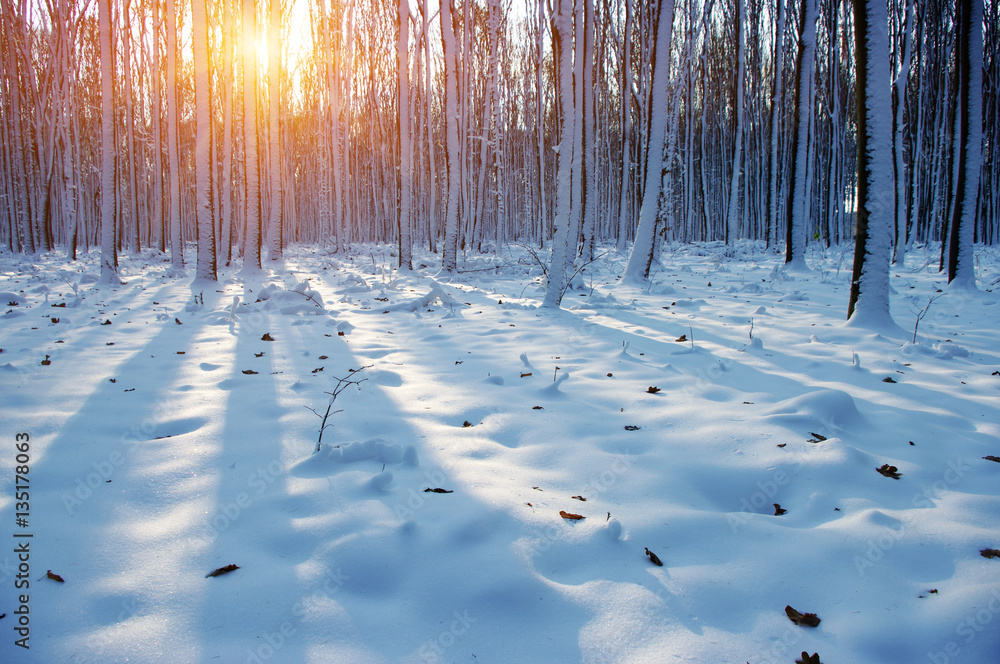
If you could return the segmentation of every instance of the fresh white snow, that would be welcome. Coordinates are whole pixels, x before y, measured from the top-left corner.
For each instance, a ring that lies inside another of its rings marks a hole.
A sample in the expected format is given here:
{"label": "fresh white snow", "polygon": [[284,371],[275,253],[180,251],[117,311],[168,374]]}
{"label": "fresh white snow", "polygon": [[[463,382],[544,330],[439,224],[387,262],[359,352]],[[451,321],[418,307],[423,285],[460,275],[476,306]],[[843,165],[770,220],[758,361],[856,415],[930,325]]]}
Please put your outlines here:
{"label": "fresh white snow", "polygon": [[[122,287],[99,285],[99,251],[68,265],[60,255],[0,255],[0,436],[0,515],[5,543],[0,554],[0,662],[167,662],[788,663],[807,651],[828,664],[996,662],[1000,657],[1000,562],[979,552],[1000,547],[1000,464],[982,457],[1000,455],[1000,307],[993,289],[1000,277],[1000,252],[978,250],[979,292],[944,292],[935,247],[916,247],[891,274],[893,318],[904,332],[845,326],[851,248],[810,249],[807,274],[785,275],[762,246],[742,243],[732,258],[721,244],[667,247],[648,287],[618,286],[626,257],[606,252],[573,281],[560,309],[541,308],[545,276],[529,251],[513,245],[494,256],[467,255],[452,279],[443,281],[435,257],[416,251],[413,272],[397,273],[387,246],[353,247],[349,255],[293,245],[252,284],[236,280],[237,267],[221,268],[219,284],[167,276],[171,264],[153,253],[121,256]],[[30,525],[15,526],[16,438],[30,434]],[[18,533],[30,532],[30,589],[16,590]],[[20,593],[30,594],[30,651],[15,646]],[[320,420],[339,377],[362,382],[339,393],[317,454]],[[785,614],[786,605],[821,618],[818,627],[797,626]],[[916,314],[934,300],[911,343]],[[233,563],[240,569],[214,578],[205,575]],[[899,480],[876,472],[895,465]]]}

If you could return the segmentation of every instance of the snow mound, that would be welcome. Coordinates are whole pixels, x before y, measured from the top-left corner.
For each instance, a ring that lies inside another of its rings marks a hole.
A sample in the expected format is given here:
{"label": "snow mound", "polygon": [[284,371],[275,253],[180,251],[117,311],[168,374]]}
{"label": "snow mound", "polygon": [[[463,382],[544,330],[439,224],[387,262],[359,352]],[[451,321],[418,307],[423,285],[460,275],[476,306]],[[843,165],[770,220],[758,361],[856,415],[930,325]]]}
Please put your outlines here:
{"label": "snow mound", "polygon": [[768,411],[766,417],[769,421],[811,427],[822,428],[829,432],[836,432],[863,426],[865,422],[852,397],[844,391],[824,389],[812,392],[779,402]]}

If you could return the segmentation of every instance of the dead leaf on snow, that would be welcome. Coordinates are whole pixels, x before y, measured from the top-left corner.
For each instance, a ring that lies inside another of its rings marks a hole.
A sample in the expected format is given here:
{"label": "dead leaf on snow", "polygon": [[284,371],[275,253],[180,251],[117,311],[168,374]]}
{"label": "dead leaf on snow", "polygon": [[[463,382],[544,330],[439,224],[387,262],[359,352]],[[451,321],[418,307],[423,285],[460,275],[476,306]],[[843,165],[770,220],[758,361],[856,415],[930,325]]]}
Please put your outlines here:
{"label": "dead leaf on snow", "polygon": [[205,578],[215,577],[223,575],[241,568],[234,564],[230,564],[219,568],[207,574]]}
{"label": "dead leaf on snow", "polygon": [[898,471],[897,467],[888,464],[884,464],[875,470],[886,477],[896,479],[900,479],[901,475]]}
{"label": "dead leaf on snow", "polygon": [[586,518],[582,515],[565,512],[561,509],[559,513],[562,518],[569,520],[581,520]]}
{"label": "dead leaf on snow", "polygon": [[821,621],[816,614],[810,613],[801,613],[787,604],[784,611],[790,620],[797,625],[804,626],[815,627],[819,625]]}

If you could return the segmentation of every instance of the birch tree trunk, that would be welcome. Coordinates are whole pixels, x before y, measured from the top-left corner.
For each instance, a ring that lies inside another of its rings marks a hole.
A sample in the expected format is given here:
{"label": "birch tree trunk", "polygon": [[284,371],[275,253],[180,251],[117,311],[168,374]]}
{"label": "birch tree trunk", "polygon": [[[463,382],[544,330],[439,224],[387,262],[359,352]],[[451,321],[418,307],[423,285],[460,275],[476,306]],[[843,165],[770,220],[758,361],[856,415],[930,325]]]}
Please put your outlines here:
{"label": "birch tree trunk", "polygon": [[889,67],[888,19],[886,3],[881,0],[855,0],[854,7],[857,101],[858,163],[857,184],[858,189],[856,241],[848,317],[854,324],[883,330],[897,327],[889,315],[889,267],[891,250],[893,206],[891,126],[889,120],[891,81]]}
{"label": "birch tree trunk", "polygon": [[622,39],[624,52],[622,57],[623,61],[622,90],[621,94],[622,158],[620,181],[617,239],[616,250],[624,254],[630,229],[631,178],[631,153],[632,115],[631,110],[632,88],[632,40],[631,36],[633,19],[632,0],[624,0],[625,8],[625,21]]}
{"label": "birch tree trunk", "polygon": [[412,270],[411,209],[413,160],[411,139],[408,40],[409,36],[409,0],[399,0],[398,11],[399,20],[398,33],[398,56],[397,60],[398,78],[398,120],[400,187],[400,201],[398,215],[399,269]]}
{"label": "birch tree trunk", "polygon": [[737,68],[734,104],[735,108],[735,142],[733,151],[729,192],[729,200],[727,212],[726,241],[727,245],[734,247],[738,236],[739,228],[739,187],[743,156],[744,113],[744,86],[746,51],[745,28],[744,24],[746,11],[744,0],[734,0],[737,13],[736,20],[736,28],[738,32],[737,47]]}
{"label": "birch tree trunk", "polygon": [[282,258],[283,233],[282,214],[283,210],[282,187],[280,108],[281,70],[281,0],[269,0],[270,17],[269,24],[268,58],[269,144],[269,160],[270,208],[268,228],[268,256],[271,261],[276,261]]}
{"label": "birch tree trunk", "polygon": [[627,283],[640,284],[647,280],[652,262],[658,207],[662,183],[663,150],[668,118],[669,69],[674,9],[674,0],[659,0],[659,18],[656,31],[656,48],[653,72],[652,112],[650,124],[650,133],[646,157],[646,177],[635,240],[625,270],[623,281]]}
{"label": "birch tree trunk", "polygon": [[893,83],[894,100],[893,135],[895,191],[895,248],[893,261],[902,265],[905,261],[905,255],[907,247],[906,180],[903,139],[906,129],[904,124],[907,82],[909,77],[911,54],[911,39],[913,8],[913,0],[909,0],[904,11],[904,17],[902,21],[902,51],[899,71]]}
{"label": "birch tree trunk", "polygon": [[210,65],[209,60],[206,0],[192,0],[192,48],[194,61],[196,132],[195,160],[196,178],[195,205],[198,230],[196,276],[198,280],[216,281],[216,251],[213,213],[211,199],[211,184],[213,168],[211,156],[212,139],[209,90]]}
{"label": "birch tree trunk", "polygon": [[167,96],[168,156],[170,175],[169,187],[170,191],[169,221],[170,231],[171,273],[177,276],[181,275],[184,267],[183,246],[181,223],[181,208],[178,130],[179,118],[177,91],[177,18],[174,0],[167,0],[166,8],[167,38]]}
{"label": "birch tree trunk", "polygon": [[959,101],[962,111],[960,115],[958,169],[955,201],[949,241],[948,280],[952,288],[975,289],[975,282],[973,246],[980,178],[982,146],[982,136],[983,0],[959,0],[958,48],[957,57],[959,72]]}
{"label": "birch tree trunk", "polygon": [[233,105],[232,101],[233,75],[233,31],[232,26],[234,18],[231,0],[223,0],[222,12],[224,24],[223,32],[222,94],[223,112],[223,158],[221,178],[221,247],[223,263],[228,266],[232,258],[232,230],[233,212],[232,167],[233,154],[232,127]]}
{"label": "birch tree trunk", "polygon": [[111,14],[113,0],[99,0],[100,61],[101,65],[101,108],[102,112],[101,125],[102,146],[101,193],[101,266],[100,283],[121,285],[117,272],[117,251],[115,233],[115,202],[114,191],[115,169],[114,132],[113,67],[112,56],[113,40]]}
{"label": "birch tree trunk", "polygon": [[243,95],[245,206],[245,230],[242,275],[249,276],[261,270],[261,233],[257,120],[256,16],[255,0],[242,0],[242,35],[244,88]]}
{"label": "birch tree trunk", "polygon": [[573,83],[573,0],[559,0],[557,13],[553,22],[553,38],[558,47],[561,103],[562,107],[562,127],[559,144],[555,214],[550,264],[547,272],[546,291],[542,306],[548,308],[558,308],[567,286],[567,271],[574,258],[569,249],[570,231],[573,226],[571,205],[572,195],[572,179],[573,145],[577,115],[574,106]]}
{"label": "birch tree trunk", "polygon": [[458,102],[457,57],[453,16],[453,0],[442,0],[440,13],[445,76],[445,116],[447,151],[447,201],[445,223],[445,234],[442,258],[442,273],[451,274],[457,270],[457,253],[462,164],[458,127]]}
{"label": "birch tree trunk", "polygon": [[809,161],[809,132],[813,102],[811,91],[815,56],[816,24],[817,17],[816,0],[802,0],[798,61],[796,69],[795,114],[796,126],[792,152],[792,166],[793,188],[788,203],[786,241],[786,264],[788,269],[799,271],[807,270],[805,256],[810,207],[806,199]]}

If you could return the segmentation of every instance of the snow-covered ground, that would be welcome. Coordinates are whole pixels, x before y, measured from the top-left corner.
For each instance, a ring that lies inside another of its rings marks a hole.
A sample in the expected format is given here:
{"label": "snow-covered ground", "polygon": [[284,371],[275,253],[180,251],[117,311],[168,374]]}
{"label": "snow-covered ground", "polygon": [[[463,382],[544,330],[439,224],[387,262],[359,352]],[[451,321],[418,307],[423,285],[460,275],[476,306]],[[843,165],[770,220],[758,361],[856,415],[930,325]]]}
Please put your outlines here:
{"label": "snow-covered ground", "polygon": [[[121,257],[123,287],[98,287],[96,253],[72,265],[55,255],[31,258],[0,254],[0,439],[0,517],[4,540],[0,555],[0,661],[117,663],[372,662],[792,664],[804,650],[827,664],[997,662],[1000,658],[1000,561],[980,554],[1000,547],[1000,464],[983,457],[1000,455],[1000,312],[997,294],[950,292],[936,271],[936,248],[912,253],[892,277],[895,332],[845,326],[851,251],[811,252],[809,275],[784,275],[777,257],[747,243],[732,260],[717,245],[669,249],[647,290],[616,285],[625,257],[608,252],[577,277],[561,311],[540,310],[542,270],[528,249],[514,246],[493,257],[466,256],[463,275],[438,280],[433,256],[413,274],[398,274],[388,247],[355,248],[351,257],[295,246],[256,283],[243,283],[227,268],[216,285],[166,277],[169,264],[151,255]],[[979,251],[980,288],[1000,278],[1000,252]],[[357,382],[339,393],[316,454],[321,416],[339,379]],[[793,625],[784,607],[819,616],[817,627]],[[27,609],[30,651],[14,645]],[[17,474],[27,479],[29,505],[16,505]],[[17,548],[27,543],[28,573],[20,574]],[[920,325],[916,344],[911,343],[916,316],[935,296]],[[230,564],[240,569],[207,578]]]}

